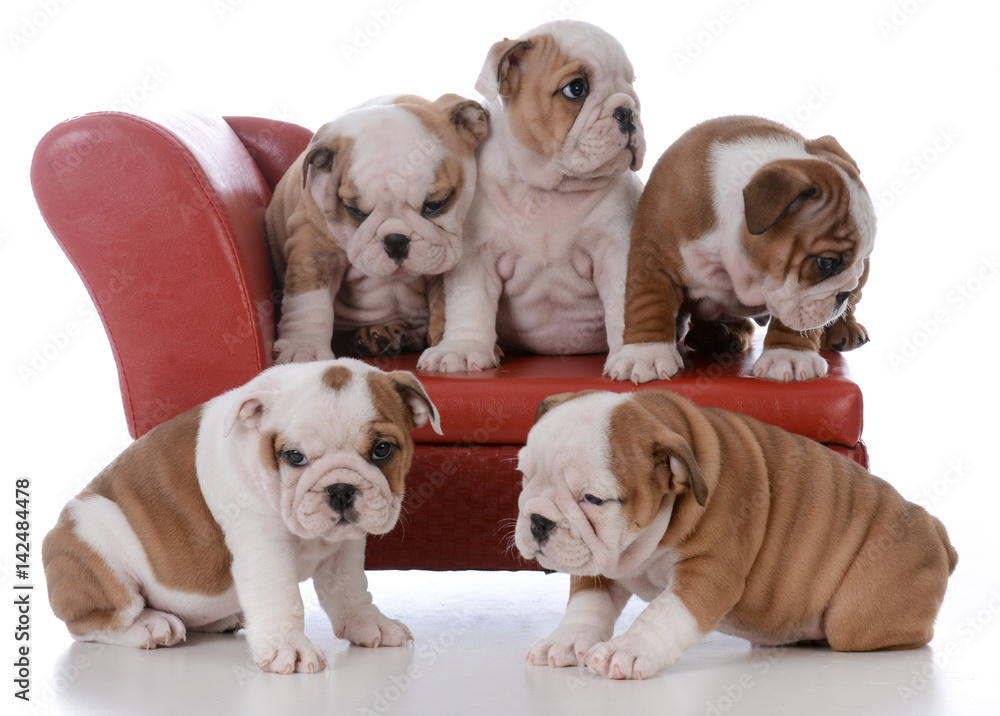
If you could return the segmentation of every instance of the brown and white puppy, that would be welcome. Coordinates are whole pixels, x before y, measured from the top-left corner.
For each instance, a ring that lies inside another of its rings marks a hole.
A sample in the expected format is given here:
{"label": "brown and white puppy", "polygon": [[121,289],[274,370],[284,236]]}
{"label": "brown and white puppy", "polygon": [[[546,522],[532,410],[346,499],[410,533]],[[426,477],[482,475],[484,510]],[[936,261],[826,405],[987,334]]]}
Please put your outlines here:
{"label": "brown and white puppy", "polygon": [[422,349],[430,329],[430,302],[442,301],[440,275],[456,264],[462,253],[462,224],[473,197],[476,181],[475,149],[488,132],[488,115],[479,103],[449,93],[432,102],[410,95],[374,99],[323,126],[279,182],[265,216],[272,257],[284,294],[274,351],[276,363],[332,358],[331,340],[335,331],[338,350],[352,350],[355,354],[399,353],[402,348]]}
{"label": "brown and white puppy", "polygon": [[50,602],[75,639],[144,648],[175,645],[190,631],[219,632],[245,626],[252,657],[262,670],[282,673],[323,671],[327,664],[323,651],[304,635],[304,607],[297,583],[312,577],[320,603],[338,636],[363,646],[401,646],[413,638],[405,625],[382,614],[372,603],[364,571],[365,535],[387,533],[397,522],[413,450],[410,431],[428,421],[440,432],[437,411],[412,373],[385,373],[349,358],[333,361],[272,367],[244,385],[156,427],[131,445],[64,508],[59,520],[43,541],[43,558]]}
{"label": "brown and white puppy", "polygon": [[561,19],[541,26],[516,39],[504,39],[491,47],[476,86],[490,112],[491,133],[479,150],[479,182],[466,225],[464,256],[445,276],[445,324],[443,342],[424,351],[418,366],[427,370],[458,371],[487,369],[496,366],[495,341],[505,350],[552,354],[595,353],[620,345],[629,231],[642,185],[634,172],[641,167],[645,146],[632,67],[621,44],[605,31],[586,23]]}
{"label": "brown and white puppy", "polygon": [[[584,665],[609,678],[647,678],[676,661],[686,649],[715,628],[767,646],[817,640],[839,651],[913,648],[927,643],[957,557],[943,525],[919,506],[904,500],[891,485],[818,443],[736,413],[702,408],[671,392],[649,390],[631,394],[592,392],[552,396],[540,405],[539,417],[520,453],[518,468],[524,475],[514,539],[521,554],[544,567],[573,575],[566,614],[553,633],[533,646],[527,657],[530,664],[555,666]],[[615,621],[633,593],[649,603],[626,632],[612,639]]]}
{"label": "brown and white puppy", "polygon": [[[671,377],[684,365],[676,344],[684,337],[687,346],[710,353],[739,352],[748,349],[756,321],[763,325],[770,317],[763,352],[754,367],[755,376],[784,381],[809,379],[826,374],[827,364],[817,350],[850,350],[869,341],[867,332],[853,317],[866,278],[875,236],[875,209],[860,179],[857,164],[831,135],[810,141],[782,125],[755,117],[736,116],[710,120],[689,130],[668,149],[655,166],[639,202],[629,251],[623,348],[608,356],[604,371],[610,378],[638,383]],[[689,318],[694,324],[685,338]]]}

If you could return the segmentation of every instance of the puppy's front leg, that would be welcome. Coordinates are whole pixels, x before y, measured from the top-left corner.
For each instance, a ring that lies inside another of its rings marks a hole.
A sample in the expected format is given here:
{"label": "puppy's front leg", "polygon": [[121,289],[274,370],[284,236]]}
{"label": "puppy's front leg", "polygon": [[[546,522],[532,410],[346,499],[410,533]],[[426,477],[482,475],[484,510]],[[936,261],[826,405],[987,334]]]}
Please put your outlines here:
{"label": "puppy's front leg", "polygon": [[498,358],[495,350],[496,338],[496,321],[502,282],[496,271],[488,251],[482,249],[465,255],[444,277],[445,299],[445,321],[443,338],[439,344],[425,349],[418,362],[417,369],[446,372],[485,370],[498,366]]}
{"label": "puppy's front leg", "polygon": [[667,589],[653,600],[640,614],[627,631],[618,637],[597,645],[586,654],[584,663],[597,674],[612,679],[640,679],[647,678],[674,663],[684,651],[702,638],[706,632],[701,629],[697,620],[684,603],[672,590]]}
{"label": "puppy's front leg", "polygon": [[790,329],[780,322],[776,317],[772,317],[769,323],[764,341],[764,349],[753,367],[754,376],[784,382],[813,379],[827,375],[828,363],[817,353],[823,333],[822,329],[803,332]]}
{"label": "puppy's front leg", "polygon": [[[339,247],[331,246],[321,237],[295,235],[288,243],[287,267],[284,278],[284,291],[281,309],[282,313],[273,350],[275,363],[304,362],[334,358],[331,343],[334,327],[333,297],[339,289],[348,267],[347,255]],[[305,226],[298,234],[306,232]]]}
{"label": "puppy's front leg", "polygon": [[610,639],[613,634],[614,624],[632,594],[611,580],[600,577],[585,577],[571,576],[569,601],[565,614],[556,629],[547,637],[536,642],[527,655],[527,660],[531,665],[558,667],[582,665],[588,653],[596,645]]}
{"label": "puppy's front leg", "polygon": [[227,532],[227,544],[232,554],[232,573],[244,617],[248,644],[255,662],[261,670],[285,674],[294,672],[315,673],[327,668],[327,660],[322,650],[311,642],[304,634],[304,608],[298,586],[295,538],[282,534],[285,530],[283,524],[275,524],[273,529],[267,529],[268,518],[260,515],[262,521],[247,519],[237,521]]}
{"label": "puppy's front leg", "polygon": [[336,636],[347,639],[357,645],[373,648],[381,646],[402,646],[413,640],[411,632],[402,622],[386,617],[373,603],[364,569],[365,540],[350,540],[341,542],[336,552],[321,562],[313,578],[314,586],[321,605],[330,619]]}

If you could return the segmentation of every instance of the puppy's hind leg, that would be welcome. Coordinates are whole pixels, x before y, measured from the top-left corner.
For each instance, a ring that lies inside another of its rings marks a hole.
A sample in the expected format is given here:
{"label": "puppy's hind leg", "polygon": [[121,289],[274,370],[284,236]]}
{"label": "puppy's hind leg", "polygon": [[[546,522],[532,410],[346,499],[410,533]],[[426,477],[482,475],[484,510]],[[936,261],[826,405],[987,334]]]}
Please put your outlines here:
{"label": "puppy's hind leg", "polygon": [[696,320],[684,340],[688,347],[700,353],[713,355],[740,354],[749,350],[754,332],[754,323],[749,319],[741,319],[727,322]]}
{"label": "puppy's hind leg", "polygon": [[940,523],[917,505],[907,504],[904,515],[893,524],[881,524],[871,531],[867,541],[856,557],[831,601],[824,618],[824,628],[829,645],[836,651],[857,651],[909,649],[925,645],[933,636],[933,625],[943,600],[949,575],[954,568],[957,557]]}
{"label": "puppy's hind leg", "polygon": [[186,637],[185,626],[178,617],[146,608],[144,599],[139,592],[138,585],[126,583],[91,546],[77,536],[72,527],[72,519],[65,510],[57,524],[43,541],[43,563],[47,580],[50,603],[57,617],[63,620],[75,639],[150,649],[159,646],[172,646]]}

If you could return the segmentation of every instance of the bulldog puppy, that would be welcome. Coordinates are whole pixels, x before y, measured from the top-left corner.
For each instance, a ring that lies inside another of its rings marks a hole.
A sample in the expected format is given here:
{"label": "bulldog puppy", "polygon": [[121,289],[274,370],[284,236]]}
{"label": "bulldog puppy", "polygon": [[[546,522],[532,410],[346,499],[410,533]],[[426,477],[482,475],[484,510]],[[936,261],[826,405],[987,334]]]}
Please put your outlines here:
{"label": "bulldog puppy", "polygon": [[490,50],[475,88],[485,97],[492,129],[479,151],[479,181],[466,225],[465,252],[458,264],[445,275],[445,322],[443,342],[424,351],[418,366],[426,370],[457,371],[489,369],[499,362],[493,343],[506,350],[553,354],[594,353],[620,346],[629,230],[642,185],[633,171],[639,169],[646,149],[631,65],[621,44],[606,32],[587,23],[565,20],[544,24],[518,39],[498,41]]}
{"label": "bulldog puppy", "polygon": [[[616,679],[647,678],[674,663],[687,648],[715,629],[767,646],[816,641],[840,651],[913,648],[927,643],[957,557],[943,525],[921,507],[903,499],[892,486],[819,443],[722,409],[702,409],[672,392],[648,390],[629,395],[600,392],[556,395],[544,401],[518,461],[524,478],[514,539],[521,554],[546,568],[572,574],[569,605],[559,626],[527,653],[529,664],[554,666],[585,665],[600,675]],[[650,602],[625,633],[612,639],[615,622],[632,593]]]}
{"label": "bulldog puppy", "polygon": [[611,378],[639,383],[672,377],[684,365],[676,343],[683,338],[689,347],[709,353],[741,352],[749,348],[755,321],[764,326],[770,317],[762,354],[754,366],[755,376],[781,381],[804,380],[827,374],[827,364],[817,350],[850,350],[869,341],[867,332],[853,317],[866,278],[875,236],[875,209],[860,179],[857,164],[831,135],[810,141],[782,125],[755,117],[736,116],[710,120],[689,130],[668,149],[655,166],[638,205],[629,251],[623,347],[610,353],[603,372]]}
{"label": "bulldog puppy", "polygon": [[479,103],[449,93],[432,102],[410,95],[374,99],[323,126],[280,181],[265,215],[269,246],[284,295],[274,354],[277,363],[333,358],[331,343],[335,330],[337,349],[361,355],[397,354],[404,348],[421,349],[428,335],[431,312],[428,303],[443,300],[439,276],[458,261],[462,252],[462,225],[476,186],[475,149],[488,132],[488,115]]}
{"label": "bulldog puppy", "polygon": [[45,536],[42,551],[50,602],[75,639],[150,649],[182,642],[188,631],[219,632],[244,627],[253,659],[262,670],[281,673],[322,671],[328,664],[322,650],[304,635],[304,609],[298,583],[310,577],[337,636],[367,647],[404,645],[413,638],[405,625],[384,615],[372,603],[364,571],[365,535],[387,533],[397,521],[413,450],[410,431],[428,421],[439,431],[438,413],[418,381],[408,372],[385,373],[352,359],[271,367],[247,384],[161,424],[132,444],[65,507],[55,527]]}

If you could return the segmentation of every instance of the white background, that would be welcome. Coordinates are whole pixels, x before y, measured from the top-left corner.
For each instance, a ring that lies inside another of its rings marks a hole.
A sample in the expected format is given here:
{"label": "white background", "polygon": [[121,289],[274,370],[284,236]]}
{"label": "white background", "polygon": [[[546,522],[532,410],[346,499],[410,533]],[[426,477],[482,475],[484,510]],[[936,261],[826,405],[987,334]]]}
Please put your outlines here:
{"label": "white background", "polygon": [[[112,108],[146,114],[188,109],[284,119],[314,129],[342,111],[375,95],[406,92],[435,97],[448,91],[475,97],[473,86],[490,44],[561,15],[594,22],[621,39],[635,67],[648,148],[642,179],[668,145],[692,124],[718,115],[752,113],[784,121],[811,138],[832,133],[855,158],[880,213],[871,277],[858,312],[873,341],[848,357],[865,397],[865,435],[875,471],[944,520],[963,559],[949,598],[971,614],[986,607],[1000,580],[997,561],[981,546],[1000,542],[996,515],[1000,481],[994,458],[997,441],[998,270],[997,190],[1000,3],[984,0],[844,0],[824,3],[784,0],[643,3],[625,0],[477,3],[466,0],[281,0],[180,0],[155,4],[112,0],[11,0],[0,8],[0,92],[4,106],[0,136],[0,257],[4,348],[0,373],[4,485],[27,475],[33,483],[34,578],[41,579],[40,542],[64,502],[128,442],[111,349],[82,284],[45,227],[31,194],[28,171],[34,146],[49,128],[70,116]],[[12,565],[12,538],[0,559],[6,585]],[[12,524],[13,499],[7,500],[3,525]]]}

